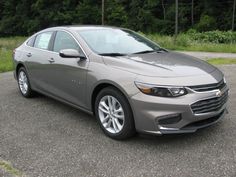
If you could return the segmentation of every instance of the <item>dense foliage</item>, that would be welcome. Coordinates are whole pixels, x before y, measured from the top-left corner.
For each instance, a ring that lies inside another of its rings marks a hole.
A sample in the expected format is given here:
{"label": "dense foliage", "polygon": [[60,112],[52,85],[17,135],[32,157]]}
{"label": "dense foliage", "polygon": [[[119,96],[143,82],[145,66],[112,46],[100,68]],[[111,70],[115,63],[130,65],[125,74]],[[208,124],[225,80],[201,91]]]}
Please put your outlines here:
{"label": "dense foliage", "polygon": [[228,31],[220,31],[218,30],[214,31],[200,32],[202,33],[197,32],[194,30],[190,30],[185,34],[188,35],[191,40],[204,42],[207,43],[226,43],[224,44],[236,43],[236,32]]}
{"label": "dense foliage", "polygon": [[[102,0],[19,0],[0,0],[0,36],[19,35],[28,35],[47,27],[60,25],[83,24],[101,24],[101,6]],[[151,33],[172,34],[174,33],[175,16],[175,0],[105,0],[105,24],[126,27],[139,31]],[[221,30],[226,31],[231,29],[233,8],[233,0],[179,0],[179,31],[186,31],[190,29],[193,29],[200,32],[215,30]],[[224,33],[222,33],[218,42],[225,41],[229,41],[232,39],[226,39]],[[210,39],[204,35],[200,35],[199,37],[205,40],[214,40],[214,36]],[[212,32],[213,36],[218,34],[218,32]]]}

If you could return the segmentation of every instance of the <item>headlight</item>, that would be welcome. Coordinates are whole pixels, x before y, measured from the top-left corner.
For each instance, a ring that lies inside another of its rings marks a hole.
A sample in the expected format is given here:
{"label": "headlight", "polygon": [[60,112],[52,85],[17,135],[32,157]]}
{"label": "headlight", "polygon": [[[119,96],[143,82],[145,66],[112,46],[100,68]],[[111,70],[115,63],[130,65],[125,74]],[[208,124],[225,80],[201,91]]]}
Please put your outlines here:
{"label": "headlight", "polygon": [[182,87],[160,86],[156,85],[148,84],[137,82],[135,82],[135,84],[140,91],[145,94],[150,95],[162,97],[177,97],[185,95],[188,93],[186,89]]}

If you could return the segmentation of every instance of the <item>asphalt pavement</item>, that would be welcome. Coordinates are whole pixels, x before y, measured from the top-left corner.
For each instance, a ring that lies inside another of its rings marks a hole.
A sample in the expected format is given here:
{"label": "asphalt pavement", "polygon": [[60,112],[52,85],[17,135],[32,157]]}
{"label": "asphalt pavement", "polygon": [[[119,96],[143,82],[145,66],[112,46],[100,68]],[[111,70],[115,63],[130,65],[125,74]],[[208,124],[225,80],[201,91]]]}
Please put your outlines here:
{"label": "asphalt pavement", "polygon": [[[146,177],[215,177],[219,176],[236,177],[236,65],[220,66],[220,68],[225,74],[230,89],[229,112],[223,120],[217,124],[192,134],[178,135],[152,136],[140,135],[125,141],[116,141],[106,137],[100,129],[94,117],[47,97],[40,95],[34,98],[30,99],[23,98],[18,91],[17,84],[13,77],[12,72],[0,74],[0,176],[14,176],[14,175],[34,177],[34,176],[51,177],[57,176],[64,177],[101,177],[105,176],[110,177],[137,177],[141,176]],[[4,166],[4,161],[10,164]]]}

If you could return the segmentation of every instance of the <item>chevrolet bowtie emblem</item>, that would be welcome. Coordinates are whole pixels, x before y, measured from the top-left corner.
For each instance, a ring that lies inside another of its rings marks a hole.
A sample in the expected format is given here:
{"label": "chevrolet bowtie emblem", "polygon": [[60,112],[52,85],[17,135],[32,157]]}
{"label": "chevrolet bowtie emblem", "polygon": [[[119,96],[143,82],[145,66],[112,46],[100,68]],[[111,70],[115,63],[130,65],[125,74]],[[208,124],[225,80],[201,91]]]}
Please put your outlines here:
{"label": "chevrolet bowtie emblem", "polygon": [[222,96],[222,92],[220,90],[216,92],[216,96],[218,97]]}

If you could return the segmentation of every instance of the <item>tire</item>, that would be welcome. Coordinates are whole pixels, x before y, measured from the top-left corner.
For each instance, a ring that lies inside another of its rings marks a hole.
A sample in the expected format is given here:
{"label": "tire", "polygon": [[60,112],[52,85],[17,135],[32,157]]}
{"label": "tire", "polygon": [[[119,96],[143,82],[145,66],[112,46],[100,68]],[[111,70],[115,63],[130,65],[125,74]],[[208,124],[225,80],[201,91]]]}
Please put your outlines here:
{"label": "tire", "polygon": [[[103,131],[107,136],[117,140],[123,140],[131,137],[135,135],[136,131],[135,130],[134,121],[131,107],[130,106],[127,99],[120,91],[113,87],[107,87],[102,90],[99,93],[96,98],[95,103],[95,115],[98,121],[100,126]],[[109,99],[111,104],[109,105]]]}
{"label": "tire", "polygon": [[17,75],[18,86],[21,93],[24,97],[29,98],[33,97],[35,94],[35,92],[31,89],[31,85],[30,84],[28,75],[25,68],[23,67],[22,67],[18,70]]}

